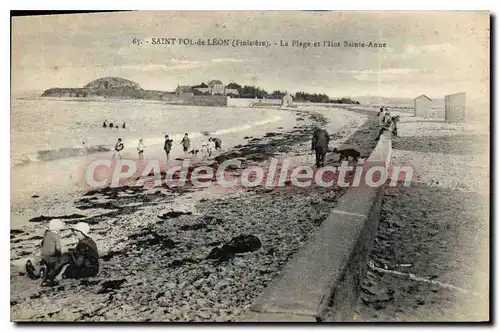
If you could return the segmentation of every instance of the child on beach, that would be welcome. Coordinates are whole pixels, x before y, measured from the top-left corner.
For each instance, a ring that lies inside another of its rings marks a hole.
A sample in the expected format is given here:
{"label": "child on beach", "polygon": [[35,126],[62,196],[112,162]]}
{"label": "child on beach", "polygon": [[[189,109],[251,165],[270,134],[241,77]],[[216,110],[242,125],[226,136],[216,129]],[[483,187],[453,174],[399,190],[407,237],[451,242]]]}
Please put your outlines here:
{"label": "child on beach", "polygon": [[35,258],[34,263],[29,259],[26,264],[26,272],[31,279],[36,279],[40,277],[40,266],[45,265],[43,276],[42,286],[51,286],[55,284],[55,278],[57,274],[57,266],[62,254],[60,230],[64,228],[64,223],[58,219],[52,219],[49,223],[41,243],[40,252],[40,257],[41,259],[37,265]]}
{"label": "child on beach", "polygon": [[120,160],[121,158],[120,150],[121,152],[124,148],[124,146],[122,142],[121,138],[118,138],[117,143],[115,145],[115,151],[113,155],[113,159],[115,159],[116,156],[118,156]]}
{"label": "child on beach", "polygon": [[172,146],[172,142],[173,142],[170,138],[169,140],[169,135],[165,135],[165,137],[164,150],[166,154],[166,159],[168,163],[169,157],[169,156]]}
{"label": "child on beach", "polygon": [[190,140],[188,136],[188,132],[187,134],[186,132],[183,138],[180,143],[181,144],[182,144],[185,155],[187,155],[190,147]]}
{"label": "child on beach", "polygon": [[138,156],[140,161],[143,161],[144,158],[143,157],[144,148],[143,139],[141,138],[140,137],[139,142],[137,148],[138,152]]}

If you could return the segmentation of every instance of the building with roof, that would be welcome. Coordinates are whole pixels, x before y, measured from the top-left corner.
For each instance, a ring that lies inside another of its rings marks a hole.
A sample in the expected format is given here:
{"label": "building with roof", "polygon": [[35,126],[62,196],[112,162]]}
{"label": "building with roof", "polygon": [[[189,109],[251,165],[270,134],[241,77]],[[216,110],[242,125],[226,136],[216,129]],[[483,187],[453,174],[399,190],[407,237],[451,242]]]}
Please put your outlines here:
{"label": "building with roof", "polygon": [[432,99],[427,96],[423,94],[414,99],[414,116],[422,117],[424,118],[428,118],[432,109]]}
{"label": "building with roof", "polygon": [[224,95],[225,93],[225,85],[219,80],[211,80],[208,84],[208,88],[211,94],[214,95]]}

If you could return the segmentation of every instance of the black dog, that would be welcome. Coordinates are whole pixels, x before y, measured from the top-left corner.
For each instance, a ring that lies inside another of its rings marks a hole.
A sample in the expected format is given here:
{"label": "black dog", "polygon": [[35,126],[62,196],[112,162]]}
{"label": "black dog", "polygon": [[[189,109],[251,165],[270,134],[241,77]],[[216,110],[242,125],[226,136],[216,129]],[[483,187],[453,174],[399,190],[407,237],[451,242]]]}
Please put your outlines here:
{"label": "black dog", "polygon": [[340,163],[343,159],[347,159],[345,160],[349,161],[349,157],[353,157],[352,158],[357,161],[360,156],[360,152],[354,149],[348,148],[350,149],[346,149],[338,150],[336,147],[335,149],[334,147],[333,152],[336,153],[340,154],[339,161]]}

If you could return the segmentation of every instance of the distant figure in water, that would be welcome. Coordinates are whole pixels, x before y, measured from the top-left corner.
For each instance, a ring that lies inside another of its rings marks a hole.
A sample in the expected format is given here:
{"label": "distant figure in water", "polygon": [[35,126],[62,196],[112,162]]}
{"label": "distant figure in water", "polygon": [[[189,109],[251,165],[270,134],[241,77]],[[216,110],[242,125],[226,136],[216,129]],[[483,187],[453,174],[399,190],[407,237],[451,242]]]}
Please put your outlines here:
{"label": "distant figure in water", "polygon": [[183,138],[180,143],[183,147],[184,154],[187,155],[190,147],[190,140],[188,136],[188,132],[187,134],[186,132]]}
{"label": "distant figure in water", "polygon": [[113,123],[109,123],[109,128],[113,128],[114,127]]}
{"label": "distant figure in water", "polygon": [[114,160],[117,155],[120,160],[121,158],[120,150],[121,152],[124,148],[124,145],[121,138],[118,138],[117,143],[115,145],[115,151],[113,155],[113,158]]}
{"label": "distant figure in water", "polygon": [[142,161],[144,160],[143,156],[144,148],[143,139],[141,138],[140,137],[139,142],[137,147],[139,160]]}
{"label": "distant figure in water", "polygon": [[126,128],[126,124],[127,123],[123,122],[122,127],[124,130]]}
{"label": "distant figure in water", "polygon": [[108,122],[107,118],[103,123],[102,127],[105,128],[107,128],[107,120]]}
{"label": "distant figure in water", "polygon": [[165,135],[165,137],[164,150],[166,154],[167,161],[168,163],[169,158],[170,150],[171,152],[172,144],[173,140],[169,139],[169,135]]}

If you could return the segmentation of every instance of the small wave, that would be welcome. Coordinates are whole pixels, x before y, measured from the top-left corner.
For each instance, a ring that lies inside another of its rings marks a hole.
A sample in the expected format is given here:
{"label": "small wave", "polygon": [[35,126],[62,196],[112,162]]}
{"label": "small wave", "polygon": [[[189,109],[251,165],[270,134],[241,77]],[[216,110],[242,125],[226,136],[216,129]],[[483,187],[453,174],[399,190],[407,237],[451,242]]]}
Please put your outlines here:
{"label": "small wave", "polygon": [[14,165],[19,165],[26,164],[34,162],[38,162],[55,160],[84,155],[95,153],[103,152],[107,152],[111,151],[111,149],[102,145],[96,145],[98,146],[82,147],[64,148],[49,150],[41,150],[30,154],[24,155],[14,161]]}

